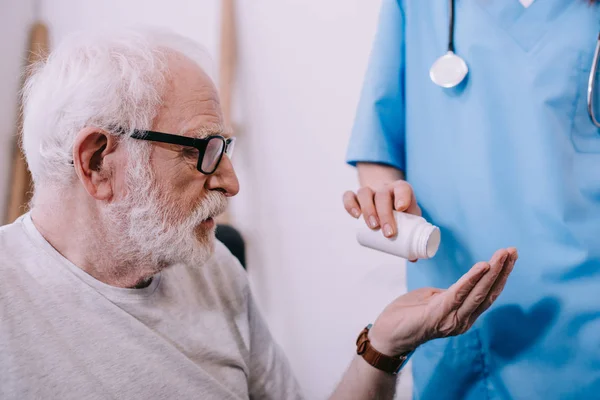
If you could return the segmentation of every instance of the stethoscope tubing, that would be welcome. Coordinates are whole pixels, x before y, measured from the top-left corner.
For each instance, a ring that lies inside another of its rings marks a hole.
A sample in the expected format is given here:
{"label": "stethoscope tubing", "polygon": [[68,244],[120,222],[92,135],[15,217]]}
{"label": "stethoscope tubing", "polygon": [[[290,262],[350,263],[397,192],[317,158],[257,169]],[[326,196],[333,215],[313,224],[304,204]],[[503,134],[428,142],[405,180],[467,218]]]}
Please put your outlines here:
{"label": "stethoscope tubing", "polygon": [[595,115],[594,104],[595,97],[594,96],[598,63],[600,55],[600,33],[599,33],[591,68],[590,74],[588,79],[587,98],[587,103],[588,113],[591,120],[594,125],[598,128],[600,128],[600,121],[597,120]]}

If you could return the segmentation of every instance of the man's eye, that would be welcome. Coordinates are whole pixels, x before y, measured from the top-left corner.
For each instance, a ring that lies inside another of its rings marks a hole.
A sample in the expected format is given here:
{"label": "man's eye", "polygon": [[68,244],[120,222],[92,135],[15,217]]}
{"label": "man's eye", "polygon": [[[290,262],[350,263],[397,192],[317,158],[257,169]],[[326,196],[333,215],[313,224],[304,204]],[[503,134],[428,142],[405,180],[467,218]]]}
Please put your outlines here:
{"label": "man's eye", "polygon": [[185,147],[182,152],[183,156],[187,159],[191,159],[192,160],[197,161],[198,157],[198,150],[194,148],[189,147]]}

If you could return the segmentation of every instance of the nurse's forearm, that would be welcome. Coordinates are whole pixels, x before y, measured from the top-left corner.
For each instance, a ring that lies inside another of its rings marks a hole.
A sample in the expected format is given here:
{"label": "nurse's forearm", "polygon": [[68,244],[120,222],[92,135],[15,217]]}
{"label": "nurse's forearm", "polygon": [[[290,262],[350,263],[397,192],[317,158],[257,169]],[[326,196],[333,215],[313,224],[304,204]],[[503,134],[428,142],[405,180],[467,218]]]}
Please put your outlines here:
{"label": "nurse's forearm", "polygon": [[329,400],[367,400],[376,399],[380,400],[393,399],[395,394],[397,375],[391,375],[381,371],[371,366],[361,357],[355,356],[353,360],[338,386]]}
{"label": "nurse's forearm", "polygon": [[360,185],[370,187],[375,190],[387,184],[396,181],[405,179],[404,173],[396,168],[385,165],[370,163],[358,163],[357,166]]}

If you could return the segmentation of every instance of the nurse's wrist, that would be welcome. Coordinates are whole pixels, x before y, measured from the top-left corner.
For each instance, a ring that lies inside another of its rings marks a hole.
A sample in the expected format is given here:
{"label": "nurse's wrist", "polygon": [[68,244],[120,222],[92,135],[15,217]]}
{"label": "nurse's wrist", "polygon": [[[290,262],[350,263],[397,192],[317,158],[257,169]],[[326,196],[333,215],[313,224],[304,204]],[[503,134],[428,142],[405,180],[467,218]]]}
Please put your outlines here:
{"label": "nurse's wrist", "polygon": [[372,163],[357,163],[357,167],[360,185],[370,187],[374,189],[377,188],[382,187],[390,183],[400,180],[404,180],[404,173],[396,168],[387,165]]}

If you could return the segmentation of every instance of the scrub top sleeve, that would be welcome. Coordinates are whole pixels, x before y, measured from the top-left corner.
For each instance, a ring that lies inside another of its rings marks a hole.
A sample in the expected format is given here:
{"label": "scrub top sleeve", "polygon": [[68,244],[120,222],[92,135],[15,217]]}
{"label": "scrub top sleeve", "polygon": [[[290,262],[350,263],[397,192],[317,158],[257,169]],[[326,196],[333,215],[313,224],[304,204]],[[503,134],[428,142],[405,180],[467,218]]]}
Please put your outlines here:
{"label": "scrub top sleeve", "polygon": [[399,0],[383,0],[382,7],[380,11],[378,27],[365,79],[361,93],[357,112],[347,152],[346,161],[353,166],[358,162],[369,162],[386,164],[404,171],[405,166],[405,125],[404,76],[404,14]]}

